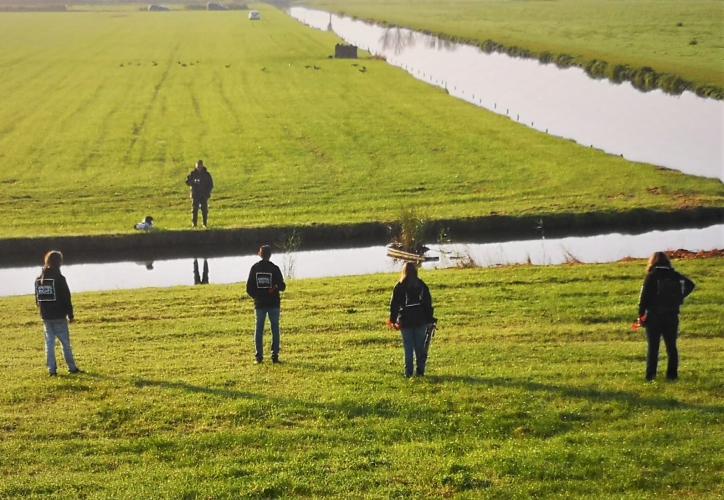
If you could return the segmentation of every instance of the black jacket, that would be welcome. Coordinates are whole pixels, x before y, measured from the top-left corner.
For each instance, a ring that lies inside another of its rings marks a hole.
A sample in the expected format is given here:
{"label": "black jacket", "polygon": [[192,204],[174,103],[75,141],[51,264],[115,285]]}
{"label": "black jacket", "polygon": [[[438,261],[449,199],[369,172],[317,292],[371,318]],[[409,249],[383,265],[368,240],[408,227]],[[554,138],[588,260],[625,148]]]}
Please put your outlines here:
{"label": "black jacket", "polygon": [[36,303],[39,307],[41,316],[43,320],[63,319],[67,318],[73,320],[74,316],[70,291],[65,278],[58,269],[47,269],[42,272],[35,282],[35,297]]}
{"label": "black jacket", "polygon": [[430,292],[426,284],[418,278],[417,280],[409,282],[406,279],[403,283],[398,282],[394,288],[390,305],[390,321],[398,324],[404,328],[411,328],[431,323],[435,321],[433,314],[433,308]]}
{"label": "black jacket", "polygon": [[192,195],[194,199],[209,199],[214,186],[212,176],[204,166],[200,170],[194,169],[190,172],[186,179],[186,184],[191,187]]}
{"label": "black jacket", "polygon": [[669,267],[660,266],[653,269],[646,277],[641,292],[639,304],[639,317],[645,313],[650,317],[665,315],[674,315],[679,313],[679,309],[685,297],[689,295],[695,288],[695,284],[689,279]]}
{"label": "black jacket", "polygon": [[282,274],[278,266],[267,260],[261,260],[252,266],[250,270],[246,285],[247,294],[254,299],[255,309],[266,308],[280,307],[280,292],[284,291],[286,287]]}

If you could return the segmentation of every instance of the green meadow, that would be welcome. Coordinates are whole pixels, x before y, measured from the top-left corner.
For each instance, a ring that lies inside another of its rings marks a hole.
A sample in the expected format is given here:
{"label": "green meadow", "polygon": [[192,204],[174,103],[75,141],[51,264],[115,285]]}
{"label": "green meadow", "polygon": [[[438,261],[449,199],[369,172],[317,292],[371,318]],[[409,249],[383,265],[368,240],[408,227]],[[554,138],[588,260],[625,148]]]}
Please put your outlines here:
{"label": "green meadow", "polygon": [[526,266],[421,272],[432,292],[439,324],[425,378],[405,380],[400,335],[383,328],[395,275],[289,281],[282,308],[282,365],[253,365],[253,306],[241,284],[75,294],[77,323],[70,326],[76,357],[85,374],[67,375],[59,353],[59,376],[49,379],[44,366],[42,327],[31,296],[4,298],[3,348],[0,352],[0,497],[127,498],[331,497],[346,498],[480,498],[564,497],[569,498],[717,498],[721,491],[724,449],[721,421],[724,404],[722,390],[724,260],[719,258],[676,262],[677,269],[695,279],[698,288],[683,307],[680,342],[681,366],[679,383],[644,383],[645,339],[630,330],[646,263],[640,261],[602,265]]}
{"label": "green meadow", "polygon": [[720,0],[633,0],[621,1],[599,0],[557,0],[553,1],[517,0],[309,0],[301,3],[363,18],[440,34],[449,37],[478,43],[491,40],[509,48],[514,47],[526,50],[537,57],[546,54],[555,59],[562,54],[580,66],[588,67],[595,61],[607,62],[609,74],[616,65],[626,65],[634,69],[649,67],[660,73],[678,76],[699,86],[716,87],[721,97],[724,87],[724,32],[722,28],[724,5]]}
{"label": "green meadow", "polygon": [[684,208],[723,206],[724,189],[718,180],[696,178],[619,158],[523,127],[510,120],[453,99],[445,93],[365,55],[358,61],[327,59],[338,40],[331,34],[308,29],[278,10],[262,4],[263,22],[248,22],[244,12],[148,12],[0,13],[0,96],[0,180],[1,238],[130,233],[132,224],[151,213],[162,230],[188,229],[190,205],[184,179],[197,159],[204,159],[216,181],[210,220],[213,228],[229,228],[396,220],[402,206],[418,209],[431,219],[454,219],[495,214],[517,216],[593,212],[619,213],[642,208],[666,212]]}

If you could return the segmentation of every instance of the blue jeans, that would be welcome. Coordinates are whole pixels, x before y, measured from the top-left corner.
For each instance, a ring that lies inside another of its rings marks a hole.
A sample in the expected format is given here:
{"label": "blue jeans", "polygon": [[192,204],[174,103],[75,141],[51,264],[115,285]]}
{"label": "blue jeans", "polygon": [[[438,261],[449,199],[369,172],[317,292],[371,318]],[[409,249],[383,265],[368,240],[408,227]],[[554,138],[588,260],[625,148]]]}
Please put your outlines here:
{"label": "blue jeans", "polygon": [[50,373],[56,373],[57,368],[55,356],[55,343],[57,337],[62,346],[64,358],[70,372],[76,371],[77,368],[72,351],[69,335],[68,323],[66,319],[55,319],[53,320],[44,320],[45,342],[45,347],[47,358],[47,366]]}
{"label": "blue jeans", "polygon": [[263,360],[263,338],[265,319],[268,314],[271,327],[272,337],[272,359],[278,358],[280,347],[280,307],[273,308],[256,308],[256,327],[255,336],[256,360]]}
{"label": "blue jeans", "polygon": [[424,345],[427,325],[405,328],[401,328],[405,359],[405,376],[410,378],[413,374],[413,354],[416,359],[417,368],[415,373],[419,376],[424,375],[427,355]]}

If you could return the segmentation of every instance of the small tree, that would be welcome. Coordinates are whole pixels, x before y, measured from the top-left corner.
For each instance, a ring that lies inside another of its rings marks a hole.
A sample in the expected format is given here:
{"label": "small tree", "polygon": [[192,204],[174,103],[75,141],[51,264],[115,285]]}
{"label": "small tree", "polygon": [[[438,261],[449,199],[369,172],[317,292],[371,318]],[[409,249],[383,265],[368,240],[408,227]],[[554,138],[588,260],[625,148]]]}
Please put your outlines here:
{"label": "small tree", "polygon": [[404,250],[412,252],[418,252],[422,249],[427,225],[427,221],[424,216],[420,215],[414,208],[403,208],[400,214],[399,223],[400,229],[399,236],[395,238],[395,242]]}

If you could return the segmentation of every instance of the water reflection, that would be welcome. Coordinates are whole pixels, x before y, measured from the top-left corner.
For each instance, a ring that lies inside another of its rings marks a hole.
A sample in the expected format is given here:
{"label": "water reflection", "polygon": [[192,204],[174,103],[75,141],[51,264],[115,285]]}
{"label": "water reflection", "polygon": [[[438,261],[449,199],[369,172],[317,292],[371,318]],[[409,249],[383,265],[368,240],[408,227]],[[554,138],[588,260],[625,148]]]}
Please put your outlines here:
{"label": "water reflection", "polygon": [[203,260],[203,274],[200,274],[198,260],[194,258],[193,262],[193,266],[194,284],[196,285],[205,284],[209,284],[209,271],[208,260],[206,259]]}
{"label": "water reflection", "polygon": [[[398,27],[385,28],[379,40],[379,44],[384,51],[392,50],[397,56],[406,49],[414,48],[419,41],[423,47],[433,50],[443,50],[454,51],[457,47],[456,43],[430,35],[422,34]],[[328,27],[328,31],[334,31],[331,22]]]}
{"label": "water reflection", "polygon": [[[654,231],[636,235],[614,233],[588,237],[550,238],[488,243],[456,243],[430,244],[430,256],[439,256],[440,261],[423,263],[423,267],[429,269],[473,265],[485,267],[510,264],[548,265],[576,261],[589,263],[616,261],[626,257],[645,258],[655,251],[685,249],[696,251],[724,248],[724,223],[701,229]],[[243,287],[251,266],[259,260],[257,254],[204,258],[201,267],[198,258],[159,260],[151,263],[151,270],[134,262],[122,262],[64,265],[63,270],[73,292],[151,287],[163,287],[211,283],[220,284],[237,283]],[[279,254],[285,278],[312,278],[399,272],[401,263],[386,256],[386,247],[379,245],[370,247],[305,251],[290,251]],[[39,266],[0,269],[0,296],[32,294],[34,279],[39,272]],[[193,267],[193,280],[189,279],[188,268]],[[211,265],[216,269],[213,277],[208,273]]]}
{"label": "water reflection", "polygon": [[516,58],[496,52],[488,53],[475,46],[455,43],[402,28],[381,27],[342,16],[300,7],[292,7],[289,11],[293,17],[310,26],[322,30],[330,28],[345,41],[386,59],[388,63],[403,69],[416,78],[447,89],[450,95],[514,119],[524,125],[550,134],[572,139],[585,146],[592,146],[634,161],[646,162],[682,171],[686,173],[724,180],[724,102],[700,98],[689,91],[678,96],[666,94],[660,90],[642,93],[627,82],[616,84],[607,80],[589,78],[583,69],[575,67],[562,69],[553,64],[541,64],[538,60]]}

